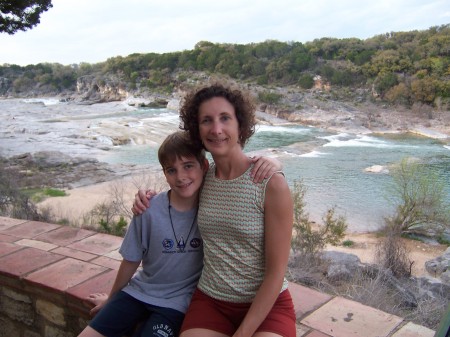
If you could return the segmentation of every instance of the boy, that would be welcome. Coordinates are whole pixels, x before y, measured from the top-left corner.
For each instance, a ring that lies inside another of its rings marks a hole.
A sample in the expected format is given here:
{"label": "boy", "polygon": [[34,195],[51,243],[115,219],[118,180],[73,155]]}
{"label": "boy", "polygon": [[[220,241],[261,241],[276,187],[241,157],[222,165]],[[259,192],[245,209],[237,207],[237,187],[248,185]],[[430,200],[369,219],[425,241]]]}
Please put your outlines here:
{"label": "boy", "polygon": [[[141,321],[136,336],[160,336],[171,337],[178,336],[179,329],[202,270],[203,246],[196,222],[199,193],[208,164],[203,151],[196,149],[191,143],[186,132],[180,131],[167,136],[158,151],[158,158],[170,189],[153,196],[151,205],[142,215],[133,217],[120,249],[123,259],[107,301],[99,304],[91,312],[100,311],[78,337],[123,336]],[[141,262],[143,268],[134,274]]]}

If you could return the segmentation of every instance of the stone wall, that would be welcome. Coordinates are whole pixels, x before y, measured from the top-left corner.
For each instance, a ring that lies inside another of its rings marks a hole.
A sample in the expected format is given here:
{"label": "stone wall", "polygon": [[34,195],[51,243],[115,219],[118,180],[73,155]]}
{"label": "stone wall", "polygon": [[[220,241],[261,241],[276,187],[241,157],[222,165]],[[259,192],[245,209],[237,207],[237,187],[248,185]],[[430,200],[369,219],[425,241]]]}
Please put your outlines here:
{"label": "stone wall", "polygon": [[117,251],[123,238],[77,228],[24,220],[4,218],[0,217],[0,337],[69,337],[76,336],[87,326],[89,318],[89,308],[82,302],[90,293],[101,292],[109,292],[120,264],[120,257]]}
{"label": "stone wall", "polygon": [[18,279],[4,277],[3,274],[0,278],[0,337],[36,337],[40,336],[53,337],[66,337],[77,336],[80,331],[87,325],[89,317],[88,312],[88,308],[83,306],[81,302],[74,299],[69,299],[65,294],[31,284],[27,284]]}

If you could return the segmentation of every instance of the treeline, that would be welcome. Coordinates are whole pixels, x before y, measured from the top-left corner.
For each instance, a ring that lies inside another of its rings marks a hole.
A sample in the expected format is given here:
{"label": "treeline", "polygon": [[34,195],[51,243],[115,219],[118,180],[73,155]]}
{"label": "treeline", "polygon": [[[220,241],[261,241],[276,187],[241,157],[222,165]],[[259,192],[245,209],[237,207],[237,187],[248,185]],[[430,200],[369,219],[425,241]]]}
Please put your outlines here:
{"label": "treeline", "polygon": [[315,76],[320,75],[323,81],[327,82],[333,87],[369,88],[380,98],[391,103],[409,106],[417,102],[437,106],[450,100],[450,24],[430,28],[423,31],[393,32],[375,36],[365,40],[354,38],[343,39],[331,38],[322,38],[306,43],[269,40],[261,43],[241,44],[217,44],[205,41],[198,42],[194,49],[163,54],[151,53],[112,57],[104,62],[93,64],[84,63],[65,66],[58,64],[46,64],[29,65],[24,67],[6,64],[0,67],[0,94],[17,94],[37,90],[62,92],[66,90],[75,90],[77,78],[87,75],[117,78],[128,91],[138,90],[165,90],[169,92],[177,85],[189,80],[189,72],[196,71],[222,74],[240,81],[252,82],[262,85],[275,85],[279,86],[296,85],[307,90],[313,86]]}

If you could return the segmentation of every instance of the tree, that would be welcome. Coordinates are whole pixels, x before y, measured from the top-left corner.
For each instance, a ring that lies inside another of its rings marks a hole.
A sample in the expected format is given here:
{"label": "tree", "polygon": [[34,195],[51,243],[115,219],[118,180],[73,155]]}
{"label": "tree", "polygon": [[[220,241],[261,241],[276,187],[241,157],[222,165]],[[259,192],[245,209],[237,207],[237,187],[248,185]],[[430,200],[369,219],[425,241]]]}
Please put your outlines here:
{"label": "tree", "polygon": [[406,234],[414,234],[438,237],[450,229],[450,205],[445,199],[444,185],[438,175],[424,164],[410,159],[406,158],[401,161],[399,165],[392,168],[391,173],[393,179],[390,187],[391,197],[396,207],[395,211],[393,215],[385,219],[387,227],[390,231],[395,231]]}
{"label": "tree", "polygon": [[40,15],[53,6],[50,0],[39,0],[35,1],[29,0],[19,0],[21,1],[14,0],[12,1],[0,1],[0,33],[5,32],[11,35],[15,34],[16,32],[20,30],[24,31],[33,27],[40,23]]}

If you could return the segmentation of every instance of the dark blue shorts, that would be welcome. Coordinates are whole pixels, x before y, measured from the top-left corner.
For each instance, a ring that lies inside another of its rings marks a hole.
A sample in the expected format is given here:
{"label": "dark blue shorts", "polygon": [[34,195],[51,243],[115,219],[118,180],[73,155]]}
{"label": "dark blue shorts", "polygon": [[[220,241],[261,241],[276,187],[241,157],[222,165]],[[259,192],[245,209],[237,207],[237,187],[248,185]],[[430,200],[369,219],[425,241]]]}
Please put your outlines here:
{"label": "dark blue shorts", "polygon": [[89,325],[95,330],[101,334],[109,337],[136,336],[149,336],[174,337],[178,335],[184,316],[182,312],[172,309],[147,304],[136,299],[123,291],[119,291],[114,295],[102,309],[98,312]]}

